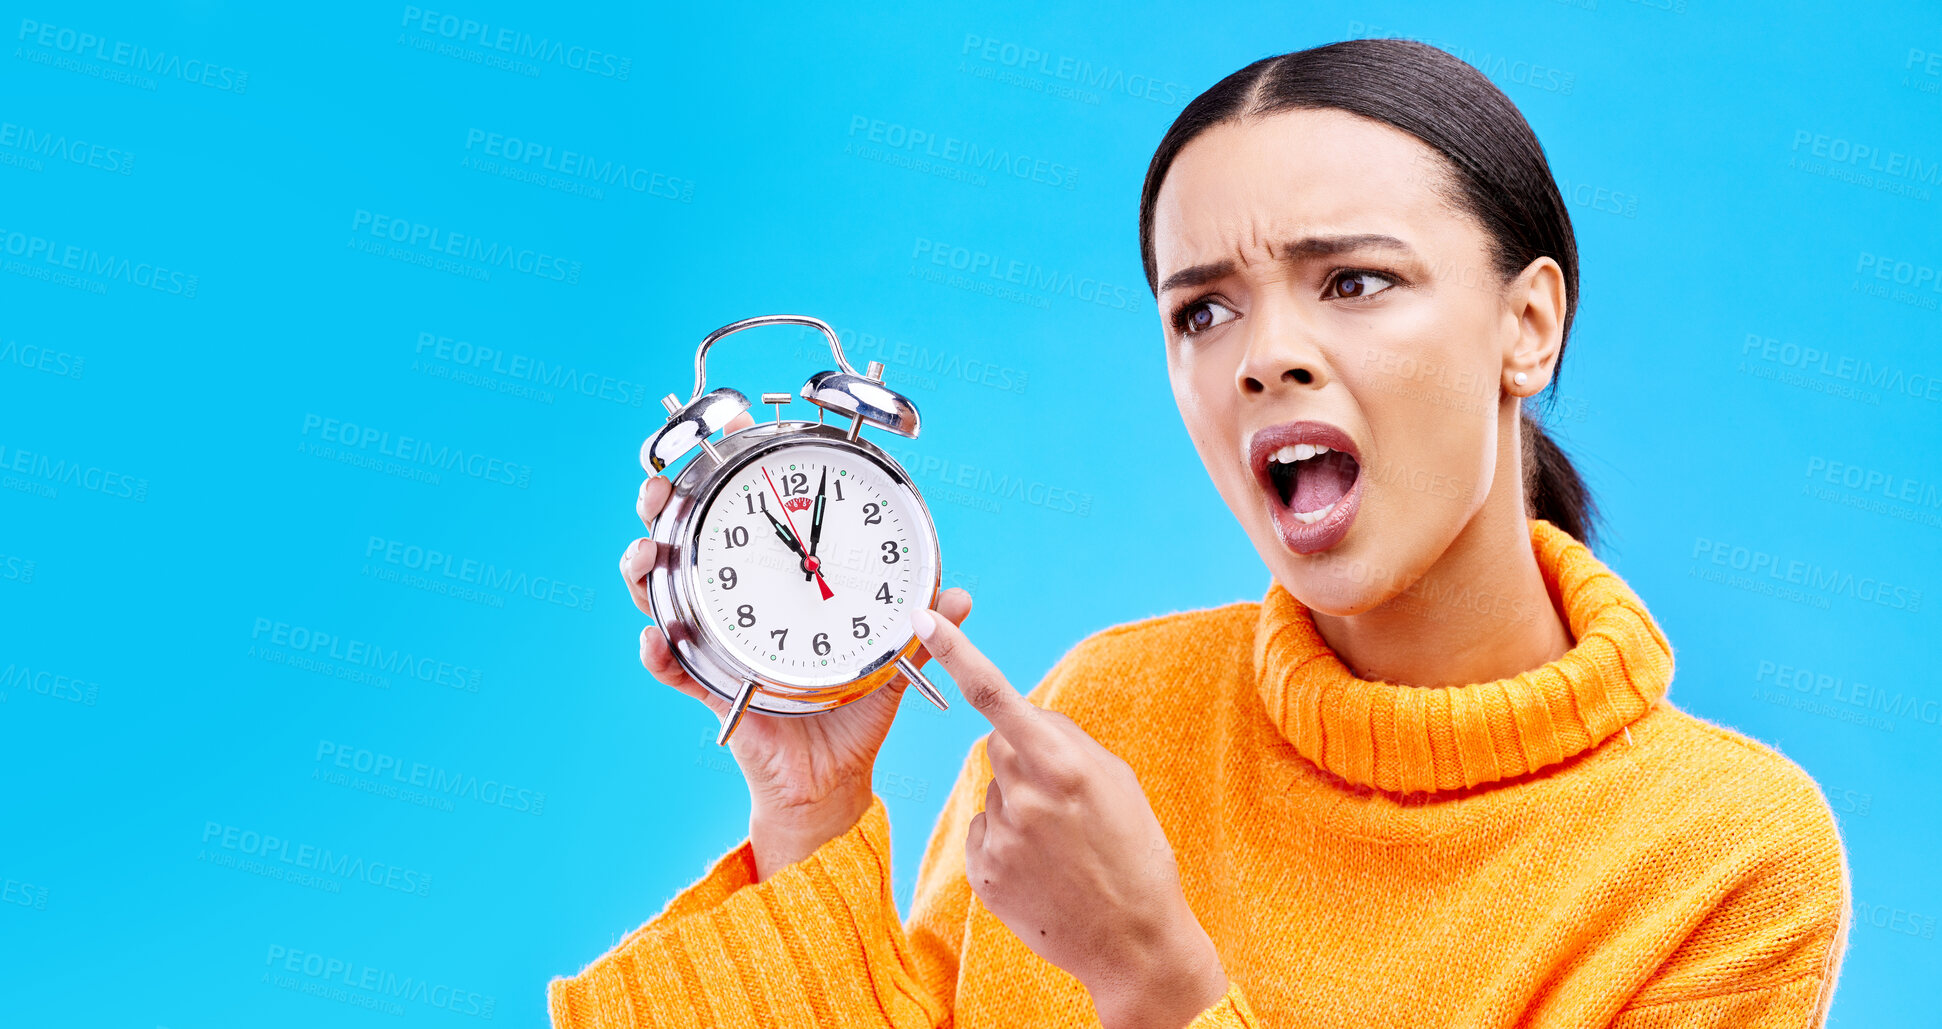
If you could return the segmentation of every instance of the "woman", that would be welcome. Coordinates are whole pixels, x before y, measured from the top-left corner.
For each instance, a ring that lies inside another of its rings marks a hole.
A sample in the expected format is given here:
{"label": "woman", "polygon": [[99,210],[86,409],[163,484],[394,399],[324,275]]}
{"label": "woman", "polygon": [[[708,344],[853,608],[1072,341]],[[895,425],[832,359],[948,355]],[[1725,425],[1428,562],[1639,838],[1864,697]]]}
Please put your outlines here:
{"label": "woman", "polygon": [[[970,598],[952,590],[912,624],[993,730],[974,745],[928,845],[907,925],[891,901],[888,823],[869,776],[902,687],[809,719],[748,718],[731,743],[752,790],[750,837],[613,950],[549,992],[556,1025],[1104,1026],[1805,1026],[1823,1023],[1846,942],[1847,866],[1834,819],[1810,776],[1773,750],[1680,711],[1667,700],[1672,651],[1639,598],[1588,550],[1594,511],[1577,474],[1522,404],[1555,383],[1578,294],[1572,227],[1537,140],[1509,100],[1474,69],[1437,49],[1397,40],[1357,40],[1266,59],[1232,74],[1187,106],[1159,144],[1141,198],[1140,237],[1181,417],[1213,481],[1274,575],[1264,599],[1120,624],[1081,642],[1024,698],[961,632]],[[681,674],[657,631],[643,632],[646,668],[720,712],[726,705]],[[621,566],[638,603],[654,545],[637,540]],[[638,511],[650,522],[669,494],[661,477],[643,484]]]}

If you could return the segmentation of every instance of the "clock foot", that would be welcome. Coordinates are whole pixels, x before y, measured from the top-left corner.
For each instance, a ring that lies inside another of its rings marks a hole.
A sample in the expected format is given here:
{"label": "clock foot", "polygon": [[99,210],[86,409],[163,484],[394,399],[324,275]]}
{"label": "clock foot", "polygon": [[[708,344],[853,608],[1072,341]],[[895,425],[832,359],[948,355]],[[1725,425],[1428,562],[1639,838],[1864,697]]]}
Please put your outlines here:
{"label": "clock foot", "polygon": [[730,737],[738,725],[752,698],[755,691],[755,683],[751,680],[743,680],[737,695],[733,701],[730,709],[723,718],[717,740],[717,746],[726,745]]}
{"label": "clock foot", "polygon": [[926,699],[941,710],[948,710],[948,703],[937,687],[921,674],[909,660],[900,658],[896,663],[898,668]]}

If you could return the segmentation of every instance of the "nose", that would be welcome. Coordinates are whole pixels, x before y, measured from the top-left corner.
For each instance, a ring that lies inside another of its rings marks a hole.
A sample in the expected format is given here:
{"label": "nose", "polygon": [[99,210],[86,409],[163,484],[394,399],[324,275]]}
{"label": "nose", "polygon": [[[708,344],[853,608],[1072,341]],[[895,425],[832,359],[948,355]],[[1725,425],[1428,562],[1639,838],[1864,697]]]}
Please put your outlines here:
{"label": "nose", "polygon": [[1328,382],[1327,364],[1310,328],[1297,316],[1272,310],[1260,310],[1251,321],[1246,348],[1236,369],[1236,385],[1242,395],[1248,397],[1319,388]]}

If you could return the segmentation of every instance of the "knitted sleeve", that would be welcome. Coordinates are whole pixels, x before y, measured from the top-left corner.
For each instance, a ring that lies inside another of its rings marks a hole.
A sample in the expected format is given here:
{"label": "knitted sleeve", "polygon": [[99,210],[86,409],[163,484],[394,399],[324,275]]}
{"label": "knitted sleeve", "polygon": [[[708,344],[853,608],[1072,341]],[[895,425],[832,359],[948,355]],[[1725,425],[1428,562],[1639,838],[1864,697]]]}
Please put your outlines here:
{"label": "knitted sleeve", "polygon": [[1239,983],[1230,980],[1229,990],[1216,1003],[1196,1017],[1185,1029],[1255,1029],[1263,1025],[1256,1017],[1249,1006]]}
{"label": "knitted sleeve", "polygon": [[[664,910],[574,976],[549,983],[549,1012],[555,1029],[632,1029],[636,1027],[825,1026],[936,1029],[952,1025],[961,944],[973,896],[965,874],[963,842],[991,775],[981,739],[971,748],[921,860],[908,926],[900,924],[891,891],[889,826],[886,808],[877,794],[857,824],[801,860],[756,883],[752,847],[746,838],[670,901]],[[1187,1029],[1254,1029],[1259,1026],[1237,982],[1194,1021]]]}
{"label": "knitted sleeve", "polygon": [[1613,1029],[1725,1029],[1818,1029],[1825,1023],[1844,955],[1850,922],[1849,872],[1837,824],[1815,785],[1803,773],[1785,789],[1775,788],[1757,834],[1763,845],[1743,852],[1735,862],[1737,873],[1715,883],[1704,911],[1668,959],[1611,1024]]}
{"label": "knitted sleeve", "polygon": [[1763,1029],[1767,1027],[1791,1029],[1817,1029],[1824,1024],[1824,1011],[1820,1009],[1822,982],[1812,977],[1749,990],[1629,1006],[1611,1025],[1611,1029],[1735,1029]]}
{"label": "knitted sleeve", "polygon": [[963,842],[982,783],[974,772],[983,759],[977,747],[945,806],[920,867],[908,928],[901,924],[892,894],[888,814],[878,794],[857,824],[801,860],[756,883],[752,846],[746,838],[651,919],[574,977],[555,979],[549,986],[549,1012],[557,1029],[612,1029],[653,1026],[868,1026],[927,1029],[950,1024],[959,953],[971,893],[963,871]]}

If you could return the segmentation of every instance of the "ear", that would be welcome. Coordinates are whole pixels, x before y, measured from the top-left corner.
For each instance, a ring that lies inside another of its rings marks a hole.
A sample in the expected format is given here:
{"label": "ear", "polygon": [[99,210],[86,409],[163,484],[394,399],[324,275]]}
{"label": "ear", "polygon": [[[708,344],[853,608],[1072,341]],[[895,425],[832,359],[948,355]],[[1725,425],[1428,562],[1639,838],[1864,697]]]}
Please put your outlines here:
{"label": "ear", "polygon": [[[1554,258],[1546,256],[1535,259],[1506,286],[1504,313],[1508,329],[1502,374],[1503,389],[1520,398],[1534,395],[1549,385],[1563,342],[1563,329],[1568,311],[1564,274]],[[1523,385],[1516,384],[1513,377],[1521,371],[1527,377]]]}

